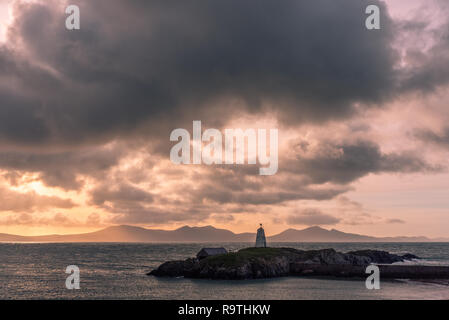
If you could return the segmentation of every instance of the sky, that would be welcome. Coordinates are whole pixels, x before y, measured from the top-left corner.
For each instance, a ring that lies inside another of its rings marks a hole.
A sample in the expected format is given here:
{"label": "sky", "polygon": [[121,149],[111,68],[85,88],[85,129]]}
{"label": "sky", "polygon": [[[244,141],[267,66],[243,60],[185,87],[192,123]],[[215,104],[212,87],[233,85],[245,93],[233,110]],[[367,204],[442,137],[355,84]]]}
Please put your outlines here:
{"label": "sky", "polygon": [[[299,229],[317,225],[325,228],[377,236],[408,236],[449,237],[449,13],[449,6],[445,0],[378,0],[252,1],[230,0],[226,1],[86,0],[0,0],[0,232],[27,235],[88,232],[109,226],[125,224],[149,228],[172,229],[185,225],[198,226],[212,225],[238,232],[254,232],[261,222],[269,235],[291,228]],[[274,176],[258,175],[259,165],[176,165],[170,161],[170,132],[179,127],[192,132],[193,120],[201,120],[203,128],[256,128],[277,128],[279,132],[279,170]],[[81,30],[67,30],[65,8],[70,4],[78,4],[81,14]],[[380,7],[381,30],[367,30],[365,8],[372,3]]]}

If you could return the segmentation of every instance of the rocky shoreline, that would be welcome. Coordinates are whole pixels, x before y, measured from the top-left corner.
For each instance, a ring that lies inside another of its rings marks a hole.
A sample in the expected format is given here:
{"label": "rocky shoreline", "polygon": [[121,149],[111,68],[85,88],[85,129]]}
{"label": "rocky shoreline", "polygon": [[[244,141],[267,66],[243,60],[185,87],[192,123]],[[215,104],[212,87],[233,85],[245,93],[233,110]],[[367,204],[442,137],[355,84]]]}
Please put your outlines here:
{"label": "rocky shoreline", "polygon": [[245,248],[237,252],[211,256],[201,260],[194,258],[183,260],[166,262],[147,274],[159,277],[176,277],[235,280],[256,279],[289,276],[320,276],[343,277],[366,277],[365,268],[370,264],[378,264],[383,278],[407,279],[449,279],[449,267],[409,265],[392,265],[393,263],[407,260],[418,259],[418,257],[410,254],[400,256],[383,251],[369,250],[354,251],[346,253],[337,252],[333,249],[313,250],[306,251],[289,248]]}

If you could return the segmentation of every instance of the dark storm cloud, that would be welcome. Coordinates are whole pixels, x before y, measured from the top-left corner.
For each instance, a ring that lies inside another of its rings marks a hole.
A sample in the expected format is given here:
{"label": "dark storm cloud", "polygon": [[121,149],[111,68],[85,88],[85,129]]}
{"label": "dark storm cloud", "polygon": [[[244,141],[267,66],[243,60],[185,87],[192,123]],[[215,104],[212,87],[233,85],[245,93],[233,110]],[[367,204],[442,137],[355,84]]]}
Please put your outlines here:
{"label": "dark storm cloud", "polygon": [[407,50],[405,58],[409,61],[410,66],[401,71],[401,91],[418,91],[426,93],[434,90],[449,83],[449,8],[446,3],[441,2],[440,8],[441,12],[446,14],[446,21],[436,30],[432,30],[430,25],[433,21],[416,21],[410,20],[399,23],[399,32],[405,34],[409,33],[411,38],[421,42],[416,34],[428,39],[425,34],[420,32],[426,32],[430,33],[435,43],[427,50],[423,50],[411,49]]}
{"label": "dark storm cloud", "polygon": [[[444,43],[439,44],[416,70],[397,71],[397,53],[393,50],[394,33],[400,30],[391,20],[383,3],[376,0],[318,0],[312,1],[290,0],[165,1],[159,0],[81,0],[69,1],[81,7],[81,31],[68,31],[64,28],[66,15],[61,1],[50,0],[39,3],[23,3],[15,8],[15,20],[9,31],[9,41],[0,47],[0,168],[8,171],[3,177],[16,184],[23,172],[37,173],[45,185],[72,190],[82,190],[84,175],[93,179],[94,190],[85,190],[92,205],[114,214],[113,223],[160,223],[204,219],[215,213],[231,219],[230,213],[250,212],[257,206],[268,206],[296,200],[328,200],[349,190],[348,184],[369,173],[426,171],[435,169],[412,154],[383,154],[377,145],[367,142],[330,146],[343,152],[337,155],[325,152],[292,160],[281,159],[278,176],[265,179],[258,176],[257,166],[204,167],[191,177],[196,187],[174,191],[173,197],[149,192],[133,185],[145,182],[157,184],[156,172],[147,167],[138,167],[119,174],[111,170],[125,156],[149,142],[158,154],[152,161],[167,160],[170,130],[178,127],[191,128],[192,120],[203,120],[210,127],[220,128],[225,121],[236,116],[237,107],[256,115],[270,105],[282,121],[290,125],[343,119],[355,115],[355,108],[369,108],[408,90],[431,90],[445,80],[445,66],[431,60],[445,56]],[[368,32],[364,26],[367,4],[378,4],[382,10],[382,30]],[[321,213],[300,215],[301,223],[332,224],[336,219]],[[160,171],[161,179],[180,179],[183,170],[172,169],[172,174]],[[105,148],[105,143],[118,139],[128,147]],[[311,186],[329,182],[336,185]]]}
{"label": "dark storm cloud", "polygon": [[[100,185],[90,192],[90,204],[102,209],[113,214],[110,218],[110,222],[115,223],[162,223],[182,221],[200,221],[207,218],[214,209],[206,205],[196,205],[187,199],[183,199],[182,194],[176,194],[181,200],[172,201],[161,195],[155,195],[140,188],[127,183],[112,183],[108,181]],[[213,212],[220,212],[219,208]]]}
{"label": "dark storm cloud", "polygon": [[[188,180],[194,181],[194,185],[179,183],[179,189],[174,188],[170,189],[170,193],[177,195],[176,200],[170,200],[159,194],[147,199],[136,199],[124,191],[105,192],[112,183],[107,181],[92,193],[93,204],[102,206],[111,212],[149,212],[145,207],[153,204],[183,208],[190,207],[194,204],[218,204],[218,207],[228,205],[240,205],[242,211],[250,210],[252,206],[265,206],[276,205],[297,200],[330,200],[350,190],[350,183],[370,173],[397,172],[415,172],[436,171],[440,169],[429,164],[415,155],[408,153],[382,153],[378,145],[365,141],[360,141],[350,144],[338,144],[324,143],[316,150],[310,150],[311,155],[305,150],[305,155],[300,155],[295,159],[280,158],[280,170],[277,175],[262,178],[257,176],[257,166],[203,166],[200,171],[192,173]],[[185,174],[181,171],[170,179],[174,179]],[[224,207],[224,213],[235,209],[232,207]],[[110,206],[103,206],[105,201],[109,202]],[[149,182],[153,174],[148,174]],[[211,210],[218,210],[216,205]],[[332,183],[327,185],[317,186],[326,183]],[[194,218],[194,214],[188,216]]]}
{"label": "dark storm cloud", "polygon": [[[215,102],[239,98],[250,110],[258,111],[263,103],[273,103],[280,114],[288,113],[288,119],[319,120],[344,117],[352,113],[353,102],[376,103],[390,95],[395,76],[393,68],[395,55],[390,46],[392,39],[392,22],[383,9],[382,31],[369,33],[364,27],[364,10],[368,4],[377,4],[385,9],[379,1],[326,0],[308,1],[286,0],[281,3],[267,0],[251,1],[211,1],[207,0],[167,2],[159,1],[78,0],[82,15],[82,30],[69,32],[64,27],[65,12],[53,1],[37,4],[22,4],[16,11],[15,23],[10,32],[10,49],[2,48],[0,67],[14,82],[16,90],[10,94],[6,89],[1,91],[2,112],[9,115],[8,120],[1,116],[0,134],[1,140],[28,143],[79,143],[131,132],[144,123],[157,124],[181,109],[198,118]],[[27,55],[14,55],[19,46],[25,48]],[[177,122],[171,118],[170,129]]]}
{"label": "dark storm cloud", "polygon": [[235,219],[233,215],[215,215],[211,217],[213,220],[219,223],[229,223],[235,221]]}
{"label": "dark storm cloud", "polygon": [[300,213],[289,216],[286,221],[289,224],[297,225],[299,224],[312,226],[315,225],[334,225],[340,222],[340,219],[322,212],[316,209],[303,209]]}
{"label": "dark storm cloud", "polygon": [[337,145],[322,143],[319,152],[310,157],[304,157],[300,156],[295,160],[291,160],[286,163],[285,169],[293,173],[306,175],[310,180],[310,183],[321,183],[331,182],[339,184],[346,184],[354,181],[370,173],[398,172],[407,173],[414,172],[437,171],[443,169],[438,166],[432,166],[415,154],[406,152],[400,153],[382,153],[378,145],[368,141],[361,141],[354,143]]}
{"label": "dark storm cloud", "polygon": [[110,219],[111,222],[116,224],[129,223],[141,224],[146,223],[161,223],[185,221],[192,221],[197,222],[206,219],[210,216],[210,208],[205,209],[204,207],[198,208],[194,207],[167,209],[162,209],[157,207],[147,206],[136,204],[133,206],[129,206],[125,208],[116,208],[119,210],[110,210],[108,211],[115,214]]}
{"label": "dark storm cloud", "polygon": [[93,204],[98,205],[102,205],[106,202],[122,203],[133,202],[140,202],[151,203],[153,200],[153,195],[143,190],[138,188],[131,185],[122,183],[122,184],[117,185],[110,187],[104,185],[98,188],[91,192],[91,200]]}
{"label": "dark storm cloud", "polygon": [[441,133],[437,133],[431,130],[422,129],[420,130],[415,131],[415,135],[416,137],[424,142],[432,144],[447,149],[449,149],[449,127],[445,127]]}
{"label": "dark storm cloud", "polygon": [[69,190],[80,189],[84,183],[78,179],[78,175],[86,175],[98,178],[102,178],[110,167],[116,164],[123,153],[119,147],[112,147],[108,148],[102,147],[92,148],[74,149],[70,151],[39,152],[39,151],[26,152],[22,151],[0,151],[0,167],[16,174],[10,178],[15,178],[16,182],[20,172],[30,172],[37,173],[39,177],[47,186],[58,187]]}
{"label": "dark storm cloud", "polygon": [[234,190],[231,188],[223,188],[219,181],[215,179],[216,185],[205,184],[193,192],[193,199],[200,202],[207,200],[220,204],[231,203],[249,205],[272,205],[294,200],[329,200],[342,193],[348,191],[348,189],[339,187],[322,189],[314,189],[307,186],[296,185],[294,189],[289,189],[287,184],[271,182],[276,183],[274,188],[272,184],[268,189],[254,192],[250,189],[244,190]]}

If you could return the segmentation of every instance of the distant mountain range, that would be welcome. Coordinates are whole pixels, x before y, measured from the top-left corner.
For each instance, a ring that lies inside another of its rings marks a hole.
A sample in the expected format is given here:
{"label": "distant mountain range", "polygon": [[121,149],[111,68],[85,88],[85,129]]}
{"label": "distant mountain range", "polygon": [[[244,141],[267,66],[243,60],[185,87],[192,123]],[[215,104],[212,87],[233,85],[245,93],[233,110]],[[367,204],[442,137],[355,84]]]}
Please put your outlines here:
{"label": "distant mountain range", "polygon": [[[237,233],[224,229],[217,229],[212,226],[198,227],[193,227],[185,226],[175,230],[161,230],[122,225],[110,227],[94,232],[81,234],[63,235],[22,236],[7,234],[0,234],[0,241],[5,242],[160,242],[251,242],[255,241],[255,233]],[[300,230],[292,229],[288,229],[276,235],[267,237],[267,242],[424,242],[439,241],[444,242],[449,241],[449,239],[430,239],[426,237],[376,237],[342,232],[334,229],[328,230],[316,226]]]}

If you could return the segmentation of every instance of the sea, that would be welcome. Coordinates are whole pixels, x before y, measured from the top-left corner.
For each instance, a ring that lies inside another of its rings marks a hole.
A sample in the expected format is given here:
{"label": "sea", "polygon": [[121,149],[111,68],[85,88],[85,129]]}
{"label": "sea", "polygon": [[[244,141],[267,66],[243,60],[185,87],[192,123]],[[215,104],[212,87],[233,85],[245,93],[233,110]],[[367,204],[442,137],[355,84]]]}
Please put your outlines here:
{"label": "sea", "polygon": [[[146,275],[150,271],[166,261],[184,259],[194,256],[203,247],[223,247],[233,251],[254,245],[250,243],[195,243],[159,244],[137,243],[0,243],[0,299],[222,299],[226,300],[269,299],[325,300],[336,299],[449,299],[449,284],[442,282],[433,283],[405,280],[389,280],[381,281],[379,290],[367,290],[364,279],[342,279],[295,277],[288,277],[256,280],[234,281],[176,278],[158,278]],[[412,253],[423,259],[405,263],[433,265],[449,265],[449,243],[270,243],[270,247],[291,247],[305,250],[331,248],[343,252],[365,249],[383,250],[397,254]],[[76,265],[80,271],[80,290],[67,290],[65,283],[68,276],[65,272],[68,265]]]}

